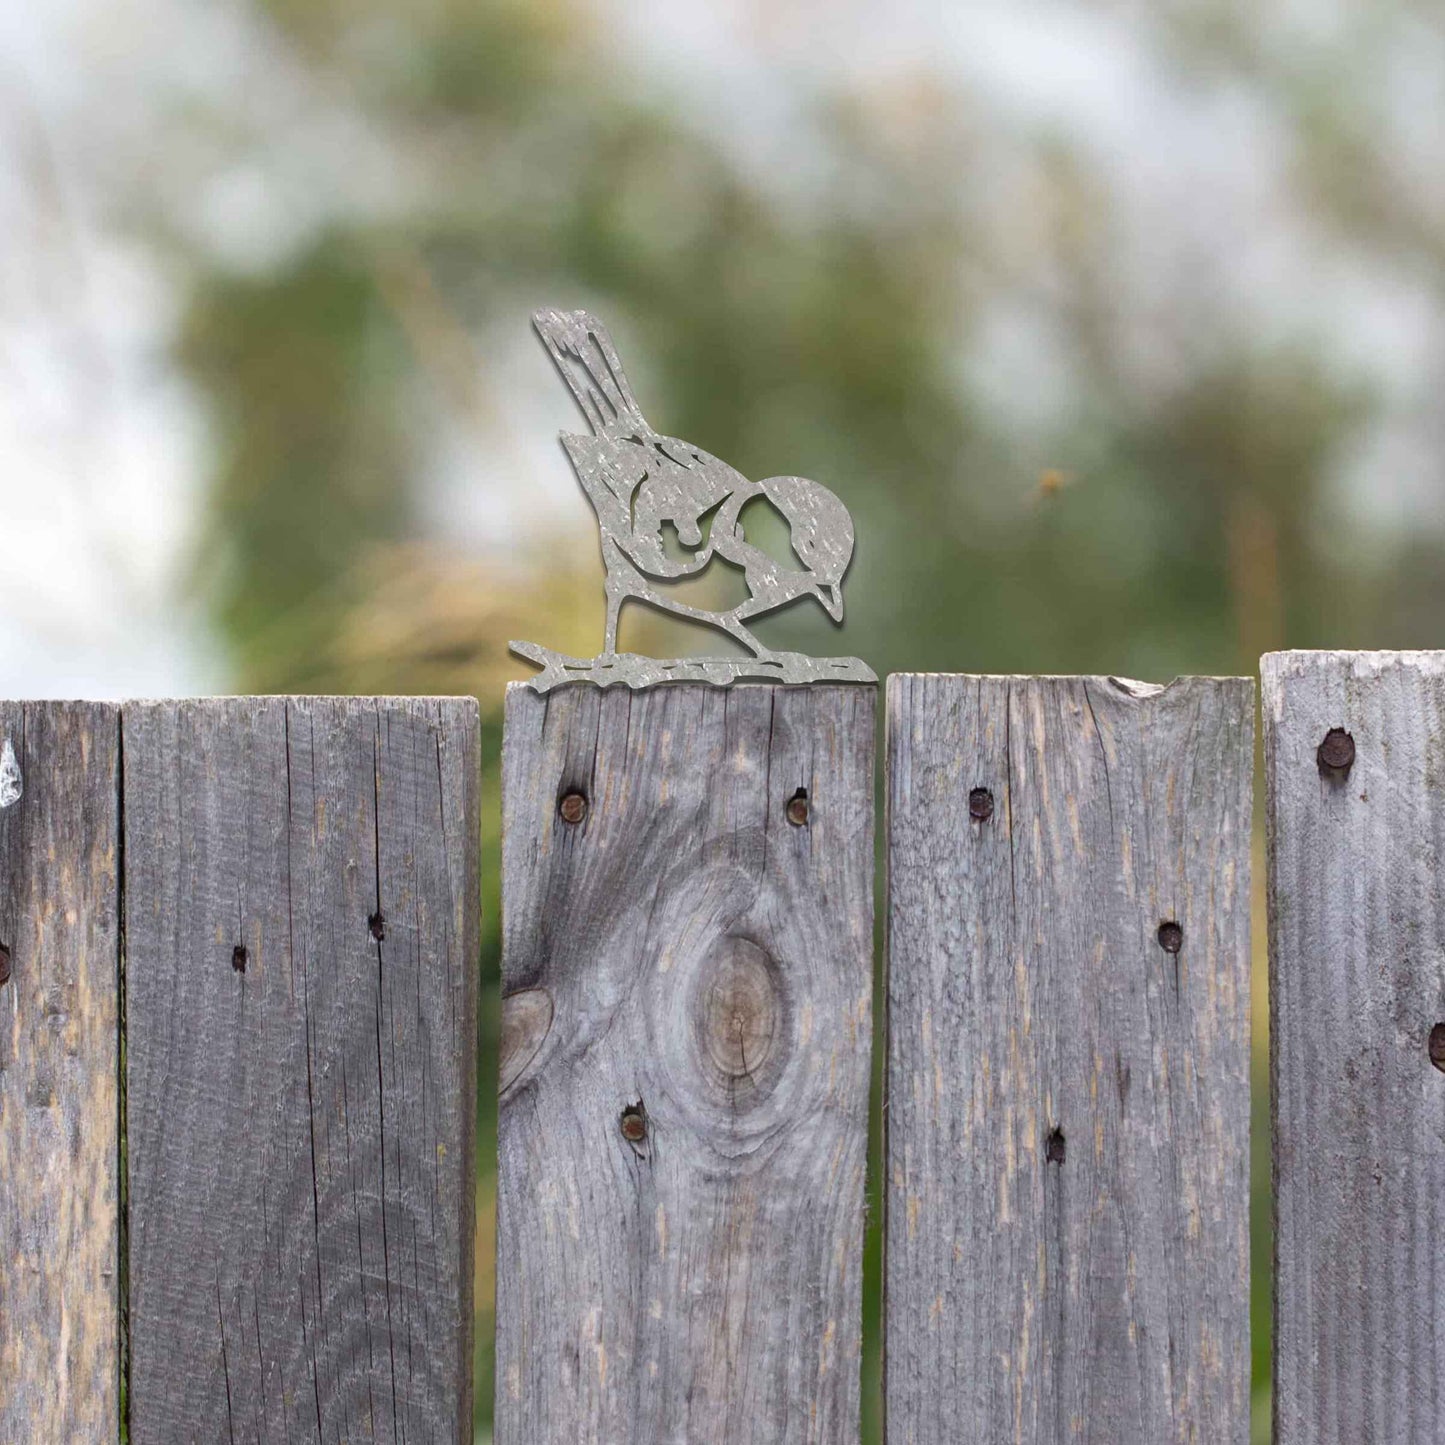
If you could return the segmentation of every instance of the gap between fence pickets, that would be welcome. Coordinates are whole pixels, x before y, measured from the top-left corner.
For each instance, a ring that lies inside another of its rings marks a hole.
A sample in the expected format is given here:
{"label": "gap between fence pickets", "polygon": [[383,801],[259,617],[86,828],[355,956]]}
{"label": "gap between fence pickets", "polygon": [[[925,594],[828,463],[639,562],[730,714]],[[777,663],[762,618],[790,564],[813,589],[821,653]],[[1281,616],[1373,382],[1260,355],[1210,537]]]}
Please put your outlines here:
{"label": "gap between fence pickets", "polygon": [[125,782],[124,730],[122,724],[123,706],[116,706],[114,722],[116,754],[115,801],[117,824],[117,855],[116,918],[117,940],[116,983],[117,996],[116,1111],[118,1147],[117,1165],[119,1210],[117,1225],[118,1334],[121,1425],[125,1441],[133,1441],[129,1405],[131,1398],[130,1363],[130,1203],[126,1155],[128,1124],[125,1042],[127,1034],[126,1003],[126,955]]}

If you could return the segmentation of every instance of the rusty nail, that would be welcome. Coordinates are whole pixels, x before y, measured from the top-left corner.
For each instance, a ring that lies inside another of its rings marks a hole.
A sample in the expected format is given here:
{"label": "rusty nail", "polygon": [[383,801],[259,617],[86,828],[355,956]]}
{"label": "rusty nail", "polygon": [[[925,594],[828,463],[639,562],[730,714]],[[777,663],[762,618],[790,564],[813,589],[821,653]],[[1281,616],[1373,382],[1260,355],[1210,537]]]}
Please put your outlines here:
{"label": "rusty nail", "polygon": [[1321,773],[1347,773],[1355,761],[1356,752],[1354,740],[1351,734],[1341,728],[1333,728],[1326,734],[1317,751],[1317,761]]}
{"label": "rusty nail", "polygon": [[234,971],[242,974],[246,971],[248,960],[248,950],[244,945],[238,944],[233,948],[232,959],[232,966]]}
{"label": "rusty nail", "polygon": [[11,951],[7,945],[0,944],[0,988],[10,981],[12,970]]}
{"label": "rusty nail", "polygon": [[1159,945],[1166,953],[1177,954],[1181,951],[1183,942],[1183,929],[1179,923],[1171,920],[1160,924],[1157,936]]}
{"label": "rusty nail", "polygon": [[976,787],[969,793],[969,816],[976,821],[986,821],[992,816],[994,809],[994,799],[991,791],[983,787]]}
{"label": "rusty nail", "polygon": [[646,1138],[647,1130],[646,1114],[641,1104],[625,1107],[620,1116],[620,1129],[623,1136],[629,1143],[636,1144],[640,1143]]}
{"label": "rusty nail", "polygon": [[1428,1043],[1428,1051],[1431,1062],[1438,1070],[1445,1072],[1445,1023],[1436,1023],[1430,1033]]}
{"label": "rusty nail", "polygon": [[799,827],[807,825],[809,818],[808,794],[806,788],[799,788],[789,800],[786,807],[786,816],[790,824]]}
{"label": "rusty nail", "polygon": [[562,799],[559,805],[559,812],[564,821],[573,825],[581,823],[587,815],[588,807],[585,795],[578,791],[573,791],[566,794]]}
{"label": "rusty nail", "polygon": [[378,942],[385,940],[385,919],[382,912],[378,911],[368,917],[368,927],[371,937]]}

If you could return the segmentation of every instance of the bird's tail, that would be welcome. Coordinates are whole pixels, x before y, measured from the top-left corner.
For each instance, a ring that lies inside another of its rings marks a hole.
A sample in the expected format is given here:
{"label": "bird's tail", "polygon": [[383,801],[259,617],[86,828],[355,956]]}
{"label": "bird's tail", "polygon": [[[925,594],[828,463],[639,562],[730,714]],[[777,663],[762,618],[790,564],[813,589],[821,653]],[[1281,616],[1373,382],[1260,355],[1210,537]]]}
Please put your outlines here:
{"label": "bird's tail", "polygon": [[595,433],[605,435],[636,431],[651,433],[629,386],[617,354],[604,327],[588,311],[562,311],[547,309],[534,313],[533,324],[563,378]]}

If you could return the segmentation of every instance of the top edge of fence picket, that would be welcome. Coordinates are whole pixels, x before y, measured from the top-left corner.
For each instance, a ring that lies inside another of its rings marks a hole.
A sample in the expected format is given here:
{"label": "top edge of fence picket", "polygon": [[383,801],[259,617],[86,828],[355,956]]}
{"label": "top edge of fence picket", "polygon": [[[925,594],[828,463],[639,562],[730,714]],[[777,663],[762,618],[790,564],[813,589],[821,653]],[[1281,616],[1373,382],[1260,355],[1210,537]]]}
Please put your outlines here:
{"label": "top edge of fence picket", "polygon": [[1307,669],[1328,666],[1346,666],[1354,676],[1372,676],[1392,668],[1408,667],[1427,672],[1445,672],[1445,650],[1404,649],[1400,650],[1297,649],[1276,651],[1262,655],[1260,663],[1261,673],[1267,680]]}
{"label": "top edge of fence picket", "polygon": [[1376,683],[1390,677],[1445,678],[1445,650],[1331,650],[1319,649],[1280,651],[1264,655],[1260,662],[1263,704],[1266,718],[1276,724],[1282,721],[1288,697],[1296,687],[1333,686]]}
{"label": "top edge of fence picket", "polygon": [[0,703],[25,706],[98,708],[119,711],[123,709],[237,702],[348,703],[396,705],[400,703],[433,702],[453,704],[479,704],[476,696],[463,694],[299,694],[260,693],[256,694],[215,694],[148,697],[100,697],[0,696]]}
{"label": "top edge of fence picket", "polygon": [[221,694],[192,696],[127,698],[106,704],[121,709],[144,709],[186,706],[254,703],[321,704],[351,704],[374,707],[402,707],[420,704],[441,704],[480,707],[479,700],[475,696],[463,694],[310,694],[259,693],[255,694]]}
{"label": "top edge of fence picket", "polygon": [[0,705],[28,707],[61,708],[83,708],[118,711],[125,704],[122,700],[103,698],[23,696],[0,696]]}
{"label": "top edge of fence picket", "polygon": [[918,671],[891,673],[886,677],[889,684],[915,679],[955,679],[963,681],[1024,683],[1090,683],[1109,687],[1124,696],[1142,700],[1159,697],[1178,687],[1186,687],[1199,684],[1236,684],[1253,685],[1256,679],[1248,675],[1211,675],[1179,674],[1166,683],[1153,683],[1111,674],[1036,674],[1020,673],[976,674],[963,672]]}

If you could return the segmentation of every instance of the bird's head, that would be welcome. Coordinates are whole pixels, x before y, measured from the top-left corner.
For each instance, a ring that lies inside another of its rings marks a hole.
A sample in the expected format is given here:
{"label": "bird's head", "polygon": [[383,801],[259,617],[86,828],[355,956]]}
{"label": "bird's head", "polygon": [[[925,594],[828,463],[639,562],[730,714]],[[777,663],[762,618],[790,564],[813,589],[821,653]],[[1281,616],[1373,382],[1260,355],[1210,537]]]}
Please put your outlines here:
{"label": "bird's head", "polygon": [[833,621],[843,621],[842,581],[852,560],[855,538],[850,515],[840,500],[824,486],[801,477],[770,477],[759,484],[765,494],[790,525],[792,551],[811,575],[815,593]]}

